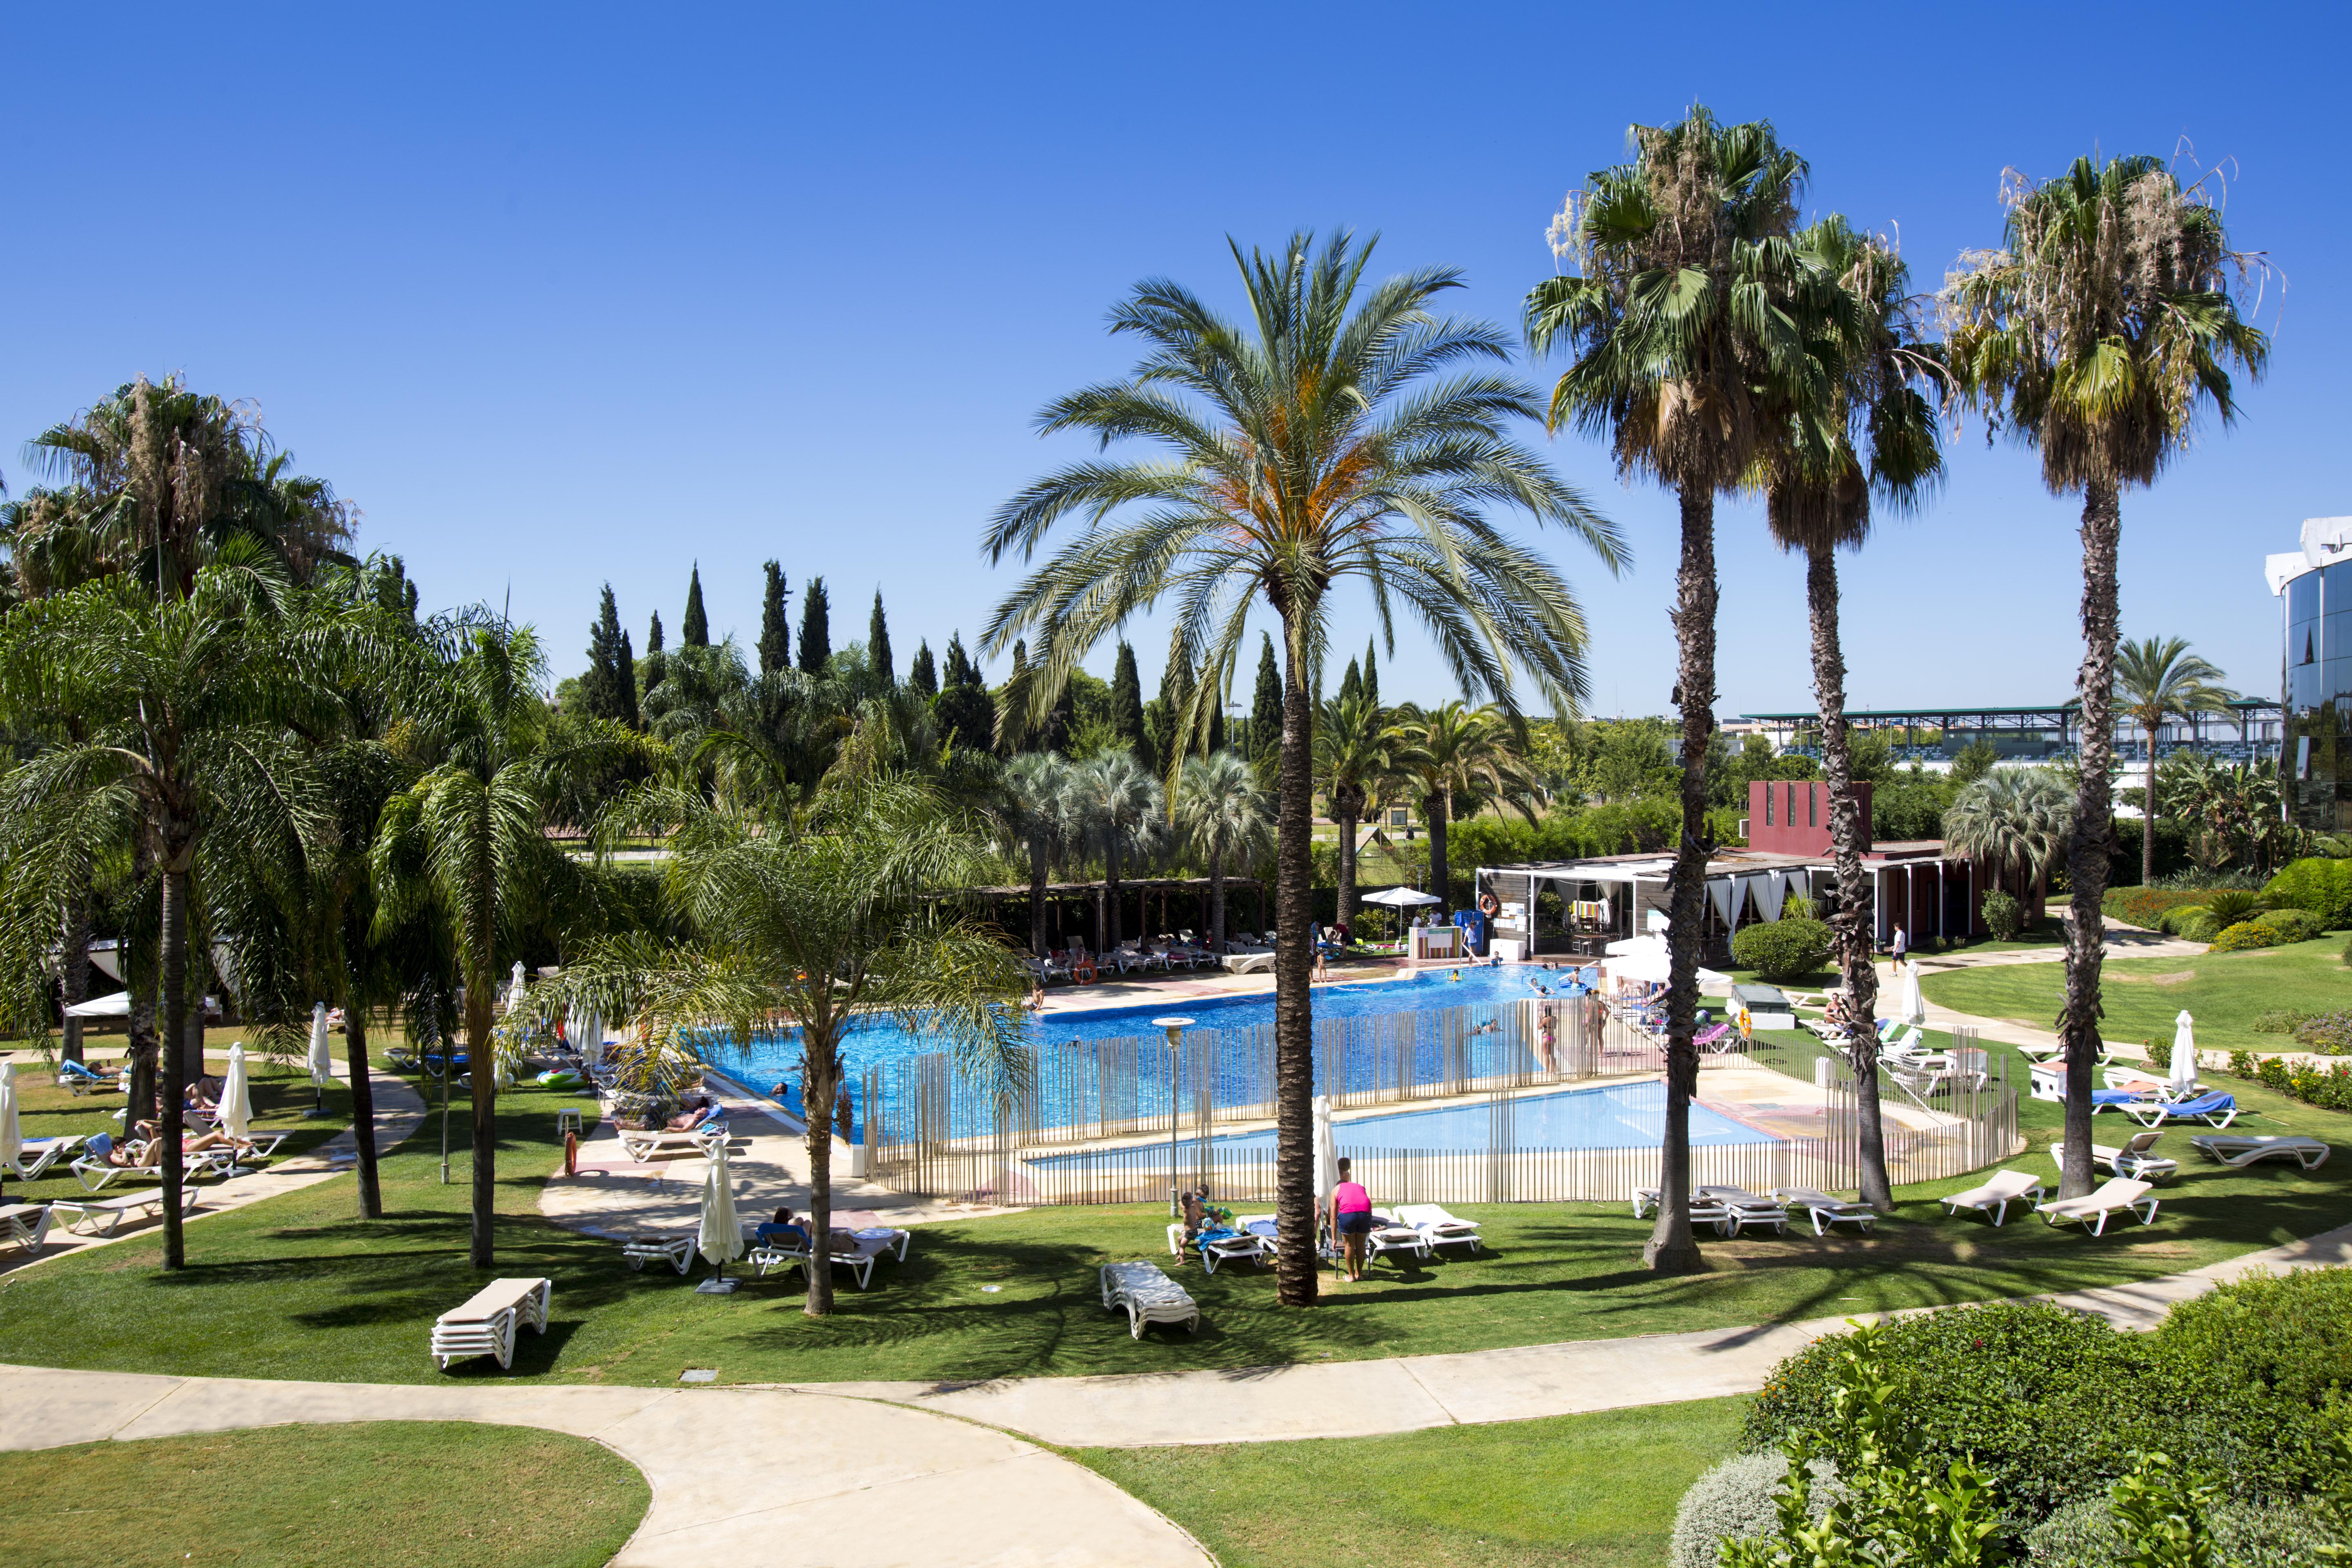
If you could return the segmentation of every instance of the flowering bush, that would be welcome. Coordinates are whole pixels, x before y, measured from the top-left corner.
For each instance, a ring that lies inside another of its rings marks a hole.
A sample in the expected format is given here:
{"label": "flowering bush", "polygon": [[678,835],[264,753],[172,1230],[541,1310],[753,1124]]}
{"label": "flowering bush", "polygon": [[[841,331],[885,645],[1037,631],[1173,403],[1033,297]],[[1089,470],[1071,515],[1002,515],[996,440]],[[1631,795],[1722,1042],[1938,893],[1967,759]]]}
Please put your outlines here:
{"label": "flowering bush", "polygon": [[2271,928],[2247,920],[2232,925],[2219,932],[2209,951],[2216,952],[2227,952],[2265,948],[2278,945],[2279,936]]}
{"label": "flowering bush", "polygon": [[2309,1049],[2329,1055],[2352,1055],[2352,1011],[2340,1010],[2325,1014],[2296,1017],[2293,1031],[2300,1043]]}
{"label": "flowering bush", "polygon": [[2352,1111],[2352,1063],[2334,1063],[2325,1068],[2306,1064],[2292,1064],[2276,1057],[2258,1059],[2246,1051],[2233,1051],[2231,1059],[2232,1071],[2241,1077],[2254,1079],[2275,1091],[2325,1110]]}
{"label": "flowering bush", "polygon": [[2171,909],[2205,905],[2212,897],[2212,889],[2166,889],[2135,886],[2108,889],[2102,902],[2105,914],[2131,925],[2155,929],[2161,915]]}

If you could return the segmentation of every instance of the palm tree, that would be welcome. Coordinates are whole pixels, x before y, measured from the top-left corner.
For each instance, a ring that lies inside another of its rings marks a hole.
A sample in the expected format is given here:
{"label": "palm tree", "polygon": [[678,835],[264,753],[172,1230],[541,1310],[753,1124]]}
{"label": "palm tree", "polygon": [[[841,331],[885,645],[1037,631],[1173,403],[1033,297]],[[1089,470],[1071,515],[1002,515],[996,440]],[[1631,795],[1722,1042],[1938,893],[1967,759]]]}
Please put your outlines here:
{"label": "palm tree", "polygon": [[2143,801],[2142,885],[2153,882],[2158,801],[2156,784],[2158,731],[2168,719],[2192,720],[2203,714],[2225,711],[2236,694],[2219,685],[2224,672],[2189,651],[2187,639],[2149,637],[2137,642],[2121,642],[2116,652],[2115,690],[2122,714],[2138,723],[2147,743]]}
{"label": "palm tree", "polygon": [[1031,952],[1042,957],[1046,951],[1046,887],[1051,861],[1055,852],[1075,839],[1079,828],[1078,814],[1073,799],[1076,770],[1056,752],[1038,752],[1018,755],[1006,766],[1001,779],[1000,823],[1026,848],[1030,870]]}
{"label": "palm tree", "polygon": [[1251,308],[1247,326],[1228,321],[1174,281],[1147,280],[1113,311],[1112,331],[1139,336],[1149,346],[1132,378],[1072,393],[1044,412],[1042,429],[1151,441],[1166,460],[1081,462],[1034,483],[999,510],[984,540],[990,560],[1032,559],[1055,524],[1075,516],[1084,526],[997,609],[985,634],[992,651],[1034,632],[1031,711],[1043,720],[1080,658],[1163,597],[1172,604],[1171,657],[1199,673],[1175,727],[1171,755],[1209,731],[1245,640],[1247,612],[1260,596],[1282,621],[1283,726],[1277,777],[1276,1030],[1279,1300],[1301,1307],[1316,1300],[1311,1129],[1311,714],[1308,680],[1325,648],[1329,590],[1343,576],[1362,579],[1385,632],[1400,602],[1423,625],[1465,691],[1512,701],[1511,668],[1525,668],[1557,706],[1584,692],[1585,622],[1566,582],[1543,557],[1505,538],[1488,514],[1498,506],[1565,526],[1614,570],[1624,557],[1616,531],[1505,428],[1538,412],[1532,392],[1507,375],[1467,366],[1509,359],[1508,343],[1488,326],[1433,314],[1432,301],[1462,281],[1452,268],[1425,268],[1365,288],[1370,247],[1341,233],[1318,250],[1303,232],[1273,255],[1233,249]]}
{"label": "palm tree", "polygon": [[1944,815],[1943,828],[1948,848],[1967,858],[2024,900],[2042,885],[2066,841],[2073,809],[2063,784],[2046,771],[2030,768],[2001,768],[1959,791]]}
{"label": "palm tree", "polygon": [[1211,883],[1210,951],[1222,952],[1225,940],[1225,882],[1228,867],[1262,853],[1270,842],[1272,823],[1265,795],[1257,786],[1255,770],[1237,753],[1228,751],[1184,761],[1172,815],[1177,827],[1207,860]]}
{"label": "palm tree", "polygon": [[[688,936],[675,944],[636,935],[595,939],[531,994],[536,1011],[588,1010],[631,1025],[633,1069],[644,1079],[677,1081],[703,1061],[714,1020],[739,1040],[763,1026],[796,1025],[803,1046],[803,1087],[811,1174],[808,1222],[818,1238],[830,1230],[831,1116],[845,1078],[841,1042],[857,1019],[882,1012],[947,1044],[965,1073],[1011,1094],[1025,1063],[1019,1002],[1027,983],[1013,951],[937,894],[969,882],[983,848],[924,781],[899,775],[822,791],[804,816],[788,826],[716,805],[674,783],[646,786],[618,803],[605,829],[620,833],[653,821],[677,826],[665,883],[667,904]],[[831,1270],[812,1268],[805,1311],[815,1317],[832,1310]]]}
{"label": "palm tree", "polygon": [[1395,772],[1418,784],[1430,840],[1430,889],[1450,903],[1452,898],[1446,834],[1457,805],[1496,799],[1516,805],[1530,822],[1535,821],[1534,793],[1537,787],[1511,717],[1491,707],[1473,710],[1458,700],[1429,710],[1409,704],[1398,711],[1387,735]]}
{"label": "palm tree", "polygon": [[1705,893],[1706,759],[1714,724],[1717,584],[1712,531],[1715,496],[1738,487],[1818,374],[1799,323],[1822,319],[1832,287],[1790,240],[1807,166],[1762,122],[1721,126],[1697,106],[1678,125],[1633,128],[1635,161],[1597,173],[1555,226],[1559,252],[1576,270],[1538,283],[1525,301],[1526,335],[1537,353],[1566,344],[1577,356],[1554,388],[1548,423],[1610,437],[1622,474],[1648,474],[1676,491],[1682,520],[1676,606],[1683,822],[1670,897],[1667,1108],[1664,1142],[1664,1194],[1644,1258],[1653,1269],[1685,1272],[1701,1266],[1688,1222],[1688,1107],[1697,1083],[1694,1030]]}
{"label": "palm tree", "polygon": [[2252,259],[2230,250],[2220,210],[2152,156],[2124,156],[2104,163],[2079,158],[2065,175],[2038,185],[2011,174],[2003,183],[2008,211],[2005,249],[1968,255],[1945,296],[1955,319],[1948,342],[1953,369],[1970,400],[2041,455],[2044,484],[2054,494],[2082,493],[2083,589],[2079,786],[2066,861],[2073,915],[2067,952],[2067,998],[2062,1030],[2067,1065],[2063,1195],[2080,1195],[2092,1186],[2092,1078],[2097,1053],[2104,898],[2113,840],[2110,776],[2122,488],[2147,484],[2189,439],[2197,410],[2209,400],[2226,426],[2237,409],[2224,362],[2233,360],[2257,378],[2267,362],[2267,338],[2242,317],[2231,284],[2243,279]]}
{"label": "palm tree", "polygon": [[1942,474],[1936,408],[1920,389],[1941,376],[1940,350],[1927,339],[1905,265],[1891,245],[1854,231],[1841,216],[1832,215],[1799,232],[1797,245],[1807,259],[1837,280],[1844,297],[1830,318],[1807,323],[1822,373],[1812,385],[1822,397],[1791,417],[1785,440],[1765,450],[1759,460],[1768,498],[1768,525],[1776,543],[1805,556],[1813,673],[1838,889],[1832,924],[1849,1007],[1845,1050],[1856,1080],[1861,1200],[1885,1213],[1893,1209],[1878,1095],[1872,884],[1861,863],[1867,827],[1854,784],[1844,706],[1836,550],[1860,548],[1871,527],[1873,497],[1899,511],[1909,510]]}
{"label": "palm tree", "polygon": [[1156,777],[1129,751],[1106,752],[1070,771],[1068,799],[1083,835],[1101,844],[1105,863],[1105,899],[1097,910],[1100,919],[1107,906],[1108,933],[1098,925],[1096,942],[1106,952],[1123,944],[1120,902],[1120,854],[1123,849],[1145,850],[1157,841],[1164,814],[1164,793]]}
{"label": "palm tree", "polygon": [[1376,703],[1346,691],[1323,702],[1314,733],[1314,776],[1340,830],[1338,858],[1337,922],[1353,928],[1357,906],[1359,825],[1367,809],[1379,810],[1394,773],[1388,734],[1390,715]]}

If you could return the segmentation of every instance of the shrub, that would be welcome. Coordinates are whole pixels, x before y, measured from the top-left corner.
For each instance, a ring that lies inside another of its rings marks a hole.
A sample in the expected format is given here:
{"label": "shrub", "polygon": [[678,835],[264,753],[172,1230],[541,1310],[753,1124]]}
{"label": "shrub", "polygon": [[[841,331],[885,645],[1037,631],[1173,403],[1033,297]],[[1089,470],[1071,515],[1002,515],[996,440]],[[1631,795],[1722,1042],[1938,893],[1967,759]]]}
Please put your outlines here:
{"label": "shrub", "polygon": [[2209,890],[2195,889],[2167,889],[2134,886],[2110,889],[2102,901],[2105,914],[2128,924],[2154,930],[2158,919],[2166,910],[2204,904],[2211,895]]}
{"label": "shrub", "polygon": [[1819,919],[1819,913],[1814,900],[1802,895],[1791,893],[1785,897],[1780,916],[1781,920],[1796,920],[1813,921]]}
{"label": "shrub", "polygon": [[1760,979],[1772,982],[1793,979],[1822,968],[1833,947],[1831,927],[1818,921],[1786,919],[1753,924],[1737,931],[1731,943],[1736,963],[1741,967],[1755,970]]}
{"label": "shrub", "polygon": [[[1669,1549],[1669,1568],[1716,1568],[1722,1541],[1761,1538],[1774,1529],[1778,1520],[1776,1492],[1787,1473],[1788,1460],[1783,1454],[1774,1451],[1737,1455],[1703,1472],[1684,1495],[1677,1507]],[[1820,1479],[1809,1502],[1817,1522],[1838,1490],[1832,1466],[1818,1460],[1812,1469]]]}
{"label": "shrub", "polygon": [[2272,929],[2252,921],[2242,921],[2228,926],[2217,934],[2209,951],[2219,952],[2226,952],[2267,948],[2277,944],[2278,937]]}
{"label": "shrub", "polygon": [[1993,937],[2000,941],[2014,941],[2021,923],[2022,909],[2018,900],[2004,891],[1995,889],[1985,896],[1981,907],[1982,916]]}
{"label": "shrub", "polygon": [[2177,1389],[2172,1415],[2180,1425],[2163,1440],[2194,1448],[2198,1467],[2228,1477],[2232,1493],[2252,1500],[2280,1501],[2314,1490],[2333,1478],[2340,1460],[2336,1407],[2352,1377],[2352,1268],[2322,1268],[2281,1275],[2255,1272],[2175,1307],[2150,1335],[2151,1348],[2170,1374],[2164,1380]]}
{"label": "shrub", "polygon": [[[2266,1505],[2222,1502],[2210,1510],[2206,1518],[2221,1561],[2250,1568],[2316,1568],[2326,1560],[2323,1549],[2335,1544],[2336,1537],[2322,1511],[2299,1503]],[[2129,1561],[2108,1500],[2087,1499],[2063,1508],[2025,1535],[2030,1562],[2038,1568],[2106,1568]]]}
{"label": "shrub", "polygon": [[2209,911],[2223,927],[2252,920],[2265,906],[2258,894],[2241,889],[2223,889],[2210,892],[2202,901]]}
{"label": "shrub", "polygon": [[2192,942],[2211,942],[2220,933],[2222,927],[2210,910],[2200,905],[2168,912],[2165,919],[2168,922],[2166,928],[2173,934]]}
{"label": "shrub", "polygon": [[2320,917],[2299,908],[2273,909],[2256,917],[2253,922],[2275,931],[2281,943],[2289,944],[2314,940],[2325,933]]}
{"label": "shrub", "polygon": [[2295,1035],[2315,1016],[2291,1009],[2273,1009],[2260,1014],[2252,1026],[2252,1031],[2265,1034]]}
{"label": "shrub", "polygon": [[2277,908],[2292,907],[2311,912],[2330,928],[2352,927],[2352,861],[2315,858],[2296,860],[2280,870],[2263,889],[2265,901]]}
{"label": "shrub", "polygon": [[2347,939],[2347,943],[2340,955],[2341,961],[2348,965],[2352,965],[2352,939]]}
{"label": "shrub", "polygon": [[2294,1031],[2299,1043],[2312,1050],[2329,1055],[2352,1055],[2352,1012],[2337,1011],[2315,1016],[2298,1016]]}

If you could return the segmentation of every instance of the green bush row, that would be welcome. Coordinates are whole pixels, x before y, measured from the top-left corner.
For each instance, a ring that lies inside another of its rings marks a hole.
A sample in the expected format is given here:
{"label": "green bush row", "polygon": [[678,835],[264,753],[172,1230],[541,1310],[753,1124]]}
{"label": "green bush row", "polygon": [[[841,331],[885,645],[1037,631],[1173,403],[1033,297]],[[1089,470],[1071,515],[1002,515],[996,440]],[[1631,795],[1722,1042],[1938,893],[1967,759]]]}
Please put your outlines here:
{"label": "green bush row", "polygon": [[2255,1058],[2252,1053],[2241,1050],[2231,1053],[2231,1070],[2240,1077],[2260,1081],[2267,1088],[2318,1108],[2341,1111],[2352,1111],[2352,1063],[2334,1063],[2324,1068],[2307,1064],[2291,1064],[2276,1058]]}
{"label": "green bush row", "polygon": [[2315,858],[2297,860],[2282,868],[2263,889],[2263,900],[2273,908],[2294,908],[2310,911],[2327,928],[2339,929],[2352,925],[2352,861]]}

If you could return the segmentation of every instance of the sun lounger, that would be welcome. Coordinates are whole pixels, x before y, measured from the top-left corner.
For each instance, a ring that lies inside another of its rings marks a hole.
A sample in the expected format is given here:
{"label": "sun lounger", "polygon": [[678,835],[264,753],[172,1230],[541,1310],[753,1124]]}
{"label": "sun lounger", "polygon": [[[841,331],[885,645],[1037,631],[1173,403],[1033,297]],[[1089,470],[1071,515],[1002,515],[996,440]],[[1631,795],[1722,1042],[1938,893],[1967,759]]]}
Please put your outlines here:
{"label": "sun lounger", "polygon": [[1950,1215],[1965,1208],[1981,1212],[1990,1211],[1995,1226],[2004,1224],[2007,1205],[2012,1202],[2039,1205],[2046,1189],[2044,1182],[2030,1173],[2012,1171],[2000,1171],[1979,1186],[1940,1198]]}
{"label": "sun lounger", "polygon": [[623,1258],[633,1271],[641,1271],[648,1263],[667,1264],[682,1276],[689,1271],[697,1238],[692,1233],[670,1236],[647,1236],[625,1238],[623,1245]]}
{"label": "sun lounger", "polygon": [[38,1253],[52,1222],[52,1208],[42,1205],[11,1205],[0,1208],[0,1246],[15,1246],[28,1253]]}
{"label": "sun lounger", "polygon": [[1434,1255],[1430,1238],[1418,1229],[1377,1213],[1372,1215],[1372,1228],[1365,1236],[1367,1266],[1388,1252],[1407,1253],[1425,1260]]}
{"label": "sun lounger", "polygon": [[1223,966],[1227,972],[1237,974],[1244,974],[1272,971],[1276,956],[1272,952],[1245,952],[1229,954],[1223,961]]}
{"label": "sun lounger", "polygon": [[2175,1121],[2201,1121],[2217,1130],[2228,1128],[2240,1111],[2232,1095],[2217,1091],[2203,1094],[2194,1099],[2168,1103],[2160,1100],[2146,1100],[2117,1106],[2126,1116],[2147,1127],[2158,1127]]}
{"label": "sun lounger", "polygon": [[459,1307],[439,1316],[432,1329],[429,1352],[446,1371],[452,1361],[486,1354],[495,1356],[502,1369],[509,1367],[519,1327],[527,1326],[542,1334],[546,1330],[552,1283],[546,1279],[497,1279]]}
{"label": "sun lounger", "polygon": [[1788,1221],[1788,1211],[1779,1203],[1739,1187],[1710,1185],[1697,1187],[1696,1197],[1721,1207],[1724,1216],[1715,1222],[1720,1234],[1733,1237],[1748,1226],[1769,1226],[1777,1234],[1785,1234]]}
{"label": "sun lounger", "polygon": [[62,1136],[23,1140],[17,1158],[0,1163],[0,1172],[27,1182],[37,1179],[56,1163],[80,1149],[86,1141],[84,1136]]}
{"label": "sun lounger", "polygon": [[1457,1218],[1439,1205],[1410,1205],[1398,1206],[1394,1215],[1396,1220],[1419,1231],[1426,1237],[1433,1248],[1451,1245],[1466,1245],[1474,1257],[1481,1246],[1480,1227],[1477,1224]]}
{"label": "sun lounger", "polygon": [[1250,1261],[1263,1268],[1275,1256],[1275,1248],[1265,1239],[1254,1232],[1239,1229],[1227,1233],[1202,1233],[1195,1243],[1204,1271],[1213,1275],[1221,1262]]}
{"label": "sun lounger", "polygon": [[2317,1169],[2326,1163],[2332,1147],[2319,1139],[2299,1135],[2252,1135],[2215,1133],[2191,1137],[2190,1144],[2208,1156],[2233,1168],[2242,1168],[2267,1158],[2293,1158],[2306,1171]]}
{"label": "sun lounger", "polygon": [[1866,1235],[1872,1230],[1879,1215],[1874,1209],[1857,1202],[1839,1199],[1808,1187],[1774,1187],[1769,1195],[1793,1212],[1802,1212],[1810,1217],[1818,1236],[1824,1233],[1828,1226],[1838,1223],[1857,1224]]}
{"label": "sun lounger", "polygon": [[[125,1218],[151,1213],[160,1217],[164,1208],[164,1190],[159,1188],[107,1198],[53,1199],[49,1205],[54,1220],[72,1216],[67,1223],[68,1231],[99,1236],[112,1236]],[[181,1189],[181,1211],[184,1215],[195,1208],[200,1190],[192,1184],[184,1184]]]}
{"label": "sun lounger", "polygon": [[1157,1265],[1145,1259],[1102,1266],[1099,1279],[1105,1310],[1125,1310],[1130,1318],[1131,1337],[1140,1340],[1146,1322],[1184,1323],[1190,1331],[1198,1331],[1200,1310],[1189,1294]]}
{"label": "sun lounger", "polygon": [[[852,1237],[847,1250],[835,1244],[829,1252],[829,1264],[850,1269],[857,1289],[862,1291],[868,1287],[876,1262],[895,1250],[902,1254],[907,1232],[892,1231],[886,1235],[866,1234]],[[758,1277],[763,1278],[770,1269],[806,1269],[810,1256],[810,1247],[801,1242],[756,1248],[748,1255]]]}
{"label": "sun lounger", "polygon": [[[2178,1163],[2172,1159],[2153,1155],[2150,1151],[2162,1135],[2160,1129],[2139,1131],[2121,1148],[2093,1144],[2093,1163],[2122,1177],[2156,1182],[2178,1173]],[[2060,1142],[2051,1145],[2050,1153],[2060,1169],[2063,1169],[2065,1144]]]}
{"label": "sun lounger", "polygon": [[2081,1197],[2053,1199],[2038,1205],[2036,1209],[2051,1225],[2071,1220],[2091,1226],[2094,1235],[2103,1235],[2107,1217],[2117,1213],[2138,1213],[2142,1225],[2152,1224],[2159,1204],[2147,1182],[2116,1176],[2095,1192]]}
{"label": "sun lounger", "polygon": [[710,1141],[724,1141],[729,1135],[724,1120],[706,1121],[689,1130],[622,1131],[619,1135],[624,1150],[633,1163],[644,1163],[656,1154],[708,1154]]}
{"label": "sun lounger", "polygon": [[94,1092],[121,1092],[123,1086],[118,1074],[104,1072],[79,1062],[65,1061],[59,1063],[57,1082],[58,1086],[68,1088],[71,1094],[77,1097]]}

